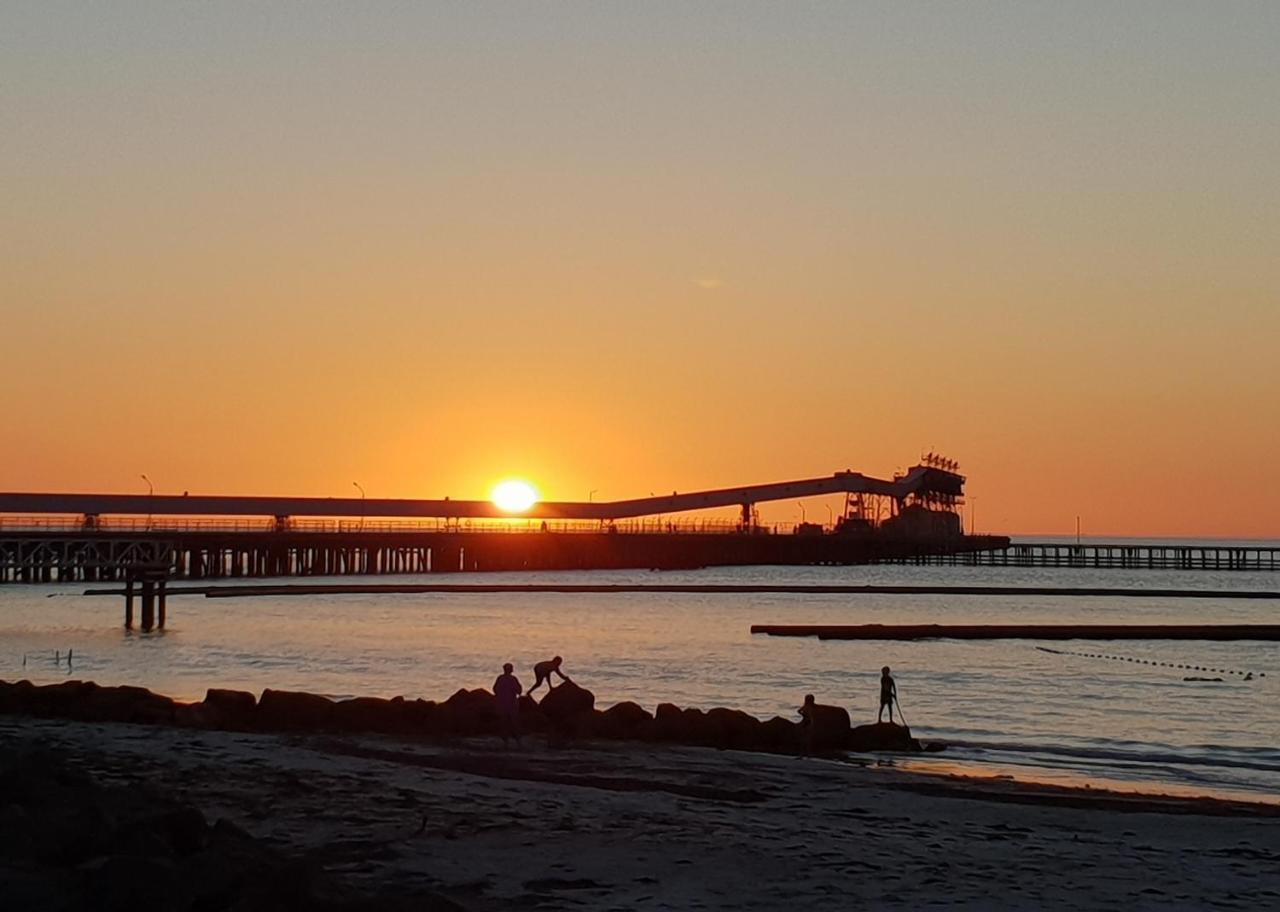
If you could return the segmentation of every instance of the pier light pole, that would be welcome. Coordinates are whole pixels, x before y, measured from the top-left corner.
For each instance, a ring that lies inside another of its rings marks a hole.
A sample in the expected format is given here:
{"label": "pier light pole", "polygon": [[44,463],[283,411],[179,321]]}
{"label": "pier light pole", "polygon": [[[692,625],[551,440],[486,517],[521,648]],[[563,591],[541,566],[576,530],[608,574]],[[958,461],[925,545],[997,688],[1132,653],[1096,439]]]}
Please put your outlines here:
{"label": "pier light pole", "polygon": [[829,519],[828,526],[833,528],[834,524],[834,518],[833,511],[830,504],[825,504],[826,508],[828,512]]}
{"label": "pier light pole", "polygon": [[805,507],[803,503],[797,500],[797,505],[799,506],[801,513],[801,521],[802,525],[806,523],[806,514]]}
{"label": "pier light pole", "polygon": [[150,511],[150,507],[151,499],[154,494],[154,487],[151,481],[145,473],[141,473],[139,477],[148,485],[148,491],[149,511],[146,524],[146,530],[150,532],[152,524],[152,515]]}
{"label": "pier light pole", "polygon": [[598,489],[592,489],[589,493],[588,503],[593,502],[594,494],[597,493]]}
{"label": "pier light pole", "polygon": [[365,491],[361,485],[358,482],[354,481],[352,483],[360,493],[361,497],[361,513],[359,523],[358,531],[362,531],[365,514],[365,502],[366,496]]}

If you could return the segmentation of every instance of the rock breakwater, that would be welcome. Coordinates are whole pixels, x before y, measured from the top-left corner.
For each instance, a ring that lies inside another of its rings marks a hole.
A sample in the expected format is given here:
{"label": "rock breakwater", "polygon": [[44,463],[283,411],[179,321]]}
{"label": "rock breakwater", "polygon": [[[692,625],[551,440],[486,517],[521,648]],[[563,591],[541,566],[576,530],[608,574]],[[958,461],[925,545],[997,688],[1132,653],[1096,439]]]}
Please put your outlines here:
{"label": "rock breakwater", "polygon": [[[268,689],[259,696],[243,691],[210,689],[202,702],[187,704],[136,686],[102,686],[90,681],[70,681],[41,686],[26,681],[0,682],[0,713],[95,722],[123,722],[209,730],[280,732],[376,733],[416,737],[498,736],[502,728],[496,701],[490,691],[461,689],[442,702],[418,699],[363,697],[336,701],[319,694]],[[739,710],[720,707],[704,710],[660,703],[652,713],[633,702],[623,702],[603,710],[596,708],[594,694],[568,681],[546,694],[540,702],[522,696],[519,706],[520,727],[524,732],[545,733],[556,738],[655,742],[787,754],[815,751],[914,751],[938,749],[941,745],[922,746],[905,727],[889,723],[851,726],[847,712],[838,707],[823,707],[814,731],[781,716],[763,720]]]}

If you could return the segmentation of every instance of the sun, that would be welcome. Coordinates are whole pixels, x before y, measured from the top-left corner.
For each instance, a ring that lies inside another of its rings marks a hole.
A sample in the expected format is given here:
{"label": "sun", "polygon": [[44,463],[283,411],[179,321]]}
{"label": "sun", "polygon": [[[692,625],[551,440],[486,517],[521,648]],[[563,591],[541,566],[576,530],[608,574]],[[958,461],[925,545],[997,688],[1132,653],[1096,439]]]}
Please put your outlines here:
{"label": "sun", "polygon": [[522,480],[513,479],[504,481],[495,486],[491,495],[492,502],[502,511],[510,513],[522,513],[528,510],[538,502],[539,495],[536,489],[529,483]]}

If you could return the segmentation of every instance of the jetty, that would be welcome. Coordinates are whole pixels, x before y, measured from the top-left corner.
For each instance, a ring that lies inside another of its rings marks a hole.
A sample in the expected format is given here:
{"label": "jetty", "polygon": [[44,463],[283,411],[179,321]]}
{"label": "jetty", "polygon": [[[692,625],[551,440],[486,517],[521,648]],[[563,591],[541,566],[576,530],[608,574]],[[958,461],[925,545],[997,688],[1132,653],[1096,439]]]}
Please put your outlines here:
{"label": "jetty", "polygon": [[790,637],[816,637],[823,640],[915,640],[938,639],[979,640],[1012,639],[1059,640],[1081,639],[1094,640],[1145,640],[1257,641],[1280,642],[1280,625],[1268,624],[920,624],[895,625],[865,624],[861,625],[752,625],[751,633]]}
{"label": "jetty", "polygon": [[[814,478],[613,501],[539,502],[517,512],[480,500],[114,494],[0,493],[0,583],[124,581],[160,571],[168,579],[202,579],[452,573],[456,572],[643,568],[664,570],[738,565],[859,564],[1006,546],[1008,537],[964,535],[959,515],[965,480],[953,462],[929,453],[920,464],[887,480],[848,470]],[[828,524],[766,525],[759,520],[758,504],[832,495],[844,496],[843,508]]]}
{"label": "jetty", "polygon": [[1280,546],[1261,544],[1206,544],[1159,542],[1138,543],[1092,542],[1065,543],[1057,542],[1010,542],[1003,545],[963,552],[929,553],[884,558],[880,562],[931,565],[1005,567],[1056,567],[1102,569],[1138,569],[1208,571],[1280,571]]}

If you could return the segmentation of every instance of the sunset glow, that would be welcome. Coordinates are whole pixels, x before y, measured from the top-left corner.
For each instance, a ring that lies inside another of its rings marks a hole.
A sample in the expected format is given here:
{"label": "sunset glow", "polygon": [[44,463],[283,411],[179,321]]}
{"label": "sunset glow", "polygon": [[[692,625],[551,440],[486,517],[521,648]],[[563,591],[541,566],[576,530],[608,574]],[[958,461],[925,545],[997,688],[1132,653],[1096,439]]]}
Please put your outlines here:
{"label": "sunset glow", "polygon": [[[0,296],[6,312],[0,383],[42,392],[11,400],[0,458],[1,488],[145,493],[144,471],[160,492],[349,496],[352,478],[388,497],[482,497],[511,464],[536,477],[548,500],[618,499],[851,470],[887,478],[932,448],[960,460],[980,531],[1074,534],[1078,515],[1086,535],[1280,536],[1280,492],[1267,454],[1279,453],[1280,205],[1274,28],[1203,5],[1147,23],[1137,4],[1101,4],[1087,17],[1049,3],[981,16],[960,3],[913,12],[910,4],[763,5],[747,17],[731,6],[520,8],[411,3],[376,16],[342,7],[161,8],[146,17],[106,3],[68,13],[56,4],[13,4],[0,11],[0,76],[13,99],[0,150],[10,217],[0,228]],[[796,507],[766,507],[764,520],[794,521]]]}
{"label": "sunset glow", "polygon": [[532,485],[525,481],[512,479],[501,482],[493,489],[491,497],[493,503],[503,511],[511,513],[521,513],[526,511],[538,502],[539,496],[537,491]]}

